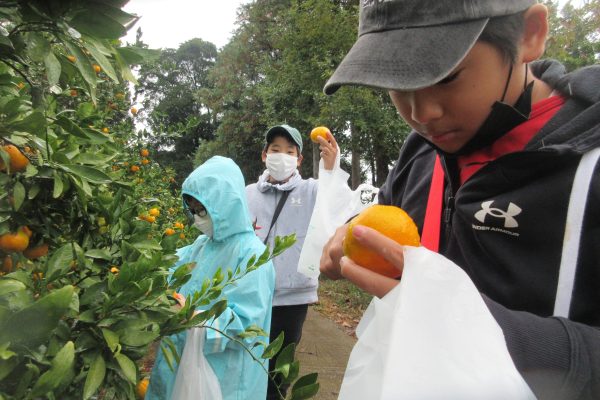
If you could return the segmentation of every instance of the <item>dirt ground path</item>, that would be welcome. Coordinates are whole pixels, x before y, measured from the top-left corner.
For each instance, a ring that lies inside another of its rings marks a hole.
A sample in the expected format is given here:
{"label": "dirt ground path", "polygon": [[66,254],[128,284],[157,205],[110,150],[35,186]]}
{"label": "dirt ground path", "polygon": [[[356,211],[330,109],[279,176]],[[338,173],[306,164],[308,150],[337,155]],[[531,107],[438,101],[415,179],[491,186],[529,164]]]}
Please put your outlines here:
{"label": "dirt ground path", "polygon": [[315,399],[322,400],[337,400],[344,373],[350,353],[357,339],[348,334],[332,321],[321,314],[310,306],[303,329],[302,338],[297,350],[297,357],[300,361],[300,375],[317,372],[319,376],[320,389]]}

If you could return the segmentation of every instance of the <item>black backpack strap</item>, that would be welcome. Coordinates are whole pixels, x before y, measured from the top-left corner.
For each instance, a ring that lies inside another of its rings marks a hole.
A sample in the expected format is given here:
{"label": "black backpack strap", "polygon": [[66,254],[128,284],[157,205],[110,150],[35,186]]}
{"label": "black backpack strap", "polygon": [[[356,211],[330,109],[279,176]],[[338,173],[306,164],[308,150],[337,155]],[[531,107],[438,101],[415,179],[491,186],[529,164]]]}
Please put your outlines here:
{"label": "black backpack strap", "polygon": [[276,207],[270,226],[266,236],[263,242],[265,244],[266,244],[269,237],[270,232],[278,217],[283,207],[286,200],[289,195],[290,191],[284,191]]}

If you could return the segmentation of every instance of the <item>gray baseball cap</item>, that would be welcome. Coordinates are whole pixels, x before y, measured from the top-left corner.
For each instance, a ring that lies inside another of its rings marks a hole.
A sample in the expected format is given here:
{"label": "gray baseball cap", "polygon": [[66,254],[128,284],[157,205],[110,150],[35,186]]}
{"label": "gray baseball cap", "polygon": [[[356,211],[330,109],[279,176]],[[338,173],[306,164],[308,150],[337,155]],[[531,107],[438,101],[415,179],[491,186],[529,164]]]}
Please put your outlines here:
{"label": "gray baseball cap", "polygon": [[299,146],[300,152],[302,152],[303,147],[303,143],[301,135],[299,131],[295,128],[285,124],[281,124],[283,125],[278,125],[270,128],[267,132],[265,136],[265,140],[267,144],[271,143],[275,134],[279,133],[283,134],[287,136],[295,143]]}
{"label": "gray baseball cap", "polygon": [[361,0],[359,20],[359,34],[357,40],[324,87],[324,94],[333,94],[342,84],[361,85],[391,90],[414,90],[430,86],[445,78],[463,59],[475,43],[487,24],[490,18],[514,14],[525,10],[538,2],[535,0]]}

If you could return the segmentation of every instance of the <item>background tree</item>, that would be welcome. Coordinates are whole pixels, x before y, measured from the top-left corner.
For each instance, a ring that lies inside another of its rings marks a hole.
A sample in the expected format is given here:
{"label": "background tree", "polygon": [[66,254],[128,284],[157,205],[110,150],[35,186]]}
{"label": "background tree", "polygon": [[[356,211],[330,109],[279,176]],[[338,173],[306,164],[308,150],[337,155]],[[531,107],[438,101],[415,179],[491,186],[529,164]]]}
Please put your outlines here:
{"label": "background tree", "polygon": [[148,129],[143,139],[151,146],[159,151],[158,160],[170,164],[176,171],[179,182],[193,170],[192,156],[202,140],[212,140],[218,123],[216,115],[204,99],[203,92],[211,88],[208,75],[216,60],[217,50],[214,44],[196,38],[185,42],[177,49],[164,49],[157,60],[151,63],[141,65],[139,69],[139,84],[135,90],[136,98],[140,99],[143,106],[142,114]]}
{"label": "background tree", "polygon": [[545,57],[557,59],[564,63],[569,72],[583,66],[595,64],[600,60],[600,0],[585,0],[580,7],[576,7],[569,1],[560,9],[558,0],[545,0],[544,4],[549,8],[550,29]]}

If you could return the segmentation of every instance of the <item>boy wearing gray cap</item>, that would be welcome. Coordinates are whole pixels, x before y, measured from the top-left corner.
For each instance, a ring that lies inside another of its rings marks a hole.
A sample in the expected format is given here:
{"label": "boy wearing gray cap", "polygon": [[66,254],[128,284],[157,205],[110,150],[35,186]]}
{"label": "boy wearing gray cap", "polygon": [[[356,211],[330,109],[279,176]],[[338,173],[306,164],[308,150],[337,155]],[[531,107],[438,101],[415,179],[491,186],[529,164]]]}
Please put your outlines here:
{"label": "boy wearing gray cap", "polygon": [[[301,134],[296,128],[284,124],[271,127],[265,135],[265,146],[261,156],[266,169],[256,182],[247,186],[246,191],[250,212],[254,220],[258,237],[273,249],[275,236],[285,236],[295,233],[297,240],[293,246],[273,260],[276,274],[276,281],[273,302],[270,335],[271,341],[275,340],[281,332],[285,333],[282,348],[291,343],[299,344],[309,304],[317,302],[318,278],[308,277],[298,271],[299,258],[316,200],[318,181],[312,178],[303,179],[298,169],[303,159],[302,154],[303,142]],[[329,133],[327,140],[319,136],[320,153],[326,170],[333,170],[337,153],[337,144],[333,136]],[[269,379],[266,399],[280,399],[279,391],[286,395],[287,385],[280,385],[279,390],[275,384]],[[269,371],[275,367],[275,359],[270,359]]]}
{"label": "boy wearing gray cap", "polygon": [[[546,7],[533,0],[361,0],[358,39],[325,86],[324,92],[331,95],[342,85],[363,85],[387,90],[401,117],[414,129],[379,194],[379,203],[402,207],[418,224],[423,245],[444,255],[466,271],[502,329],[513,361],[538,399],[599,399],[600,395],[600,216],[597,205],[600,197],[600,167],[597,162],[600,152],[600,66],[596,65],[569,73],[556,61],[537,61],[543,54],[548,28]],[[341,244],[346,229],[340,228],[325,247],[320,270],[333,279],[344,277],[381,298],[399,282],[368,271],[342,255]],[[354,236],[403,270],[402,247],[367,227],[354,229]]]}

